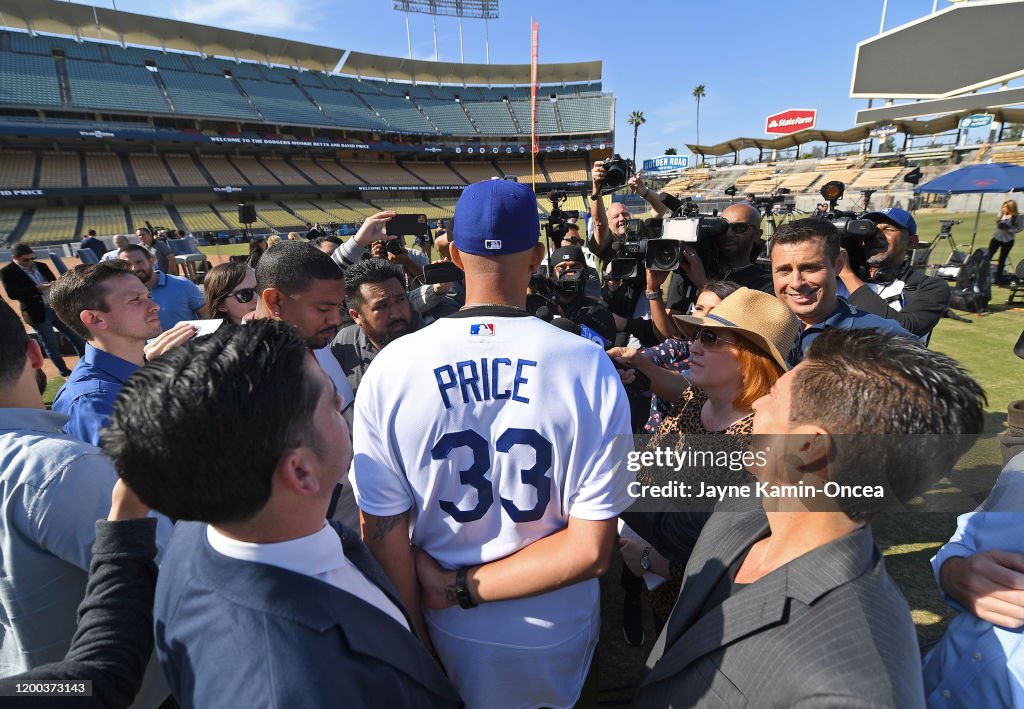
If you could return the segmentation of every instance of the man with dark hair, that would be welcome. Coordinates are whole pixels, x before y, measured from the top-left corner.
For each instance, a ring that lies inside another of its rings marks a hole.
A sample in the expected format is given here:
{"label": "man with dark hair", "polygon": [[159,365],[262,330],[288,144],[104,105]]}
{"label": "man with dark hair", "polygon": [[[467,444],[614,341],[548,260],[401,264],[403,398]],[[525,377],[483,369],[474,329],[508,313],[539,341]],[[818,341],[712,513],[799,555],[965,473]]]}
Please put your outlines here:
{"label": "man with dark hair", "polygon": [[[161,568],[155,600],[155,640],[159,659],[177,700],[183,707],[330,705],[342,700],[354,706],[458,706],[458,697],[418,641],[397,593],[352,530],[324,521],[333,489],[352,456],[339,398],[330,380],[309,356],[306,342],[290,325],[263,320],[242,328],[226,328],[172,351],[135,374],[126,384],[103,440],[121,476],[147,505],[179,520]],[[259,435],[250,437],[237,423],[260,411],[263,423]],[[152,436],[151,422],[159,418],[175,436]]]}
{"label": "man with dark hair", "polygon": [[60,431],[67,417],[45,409],[35,381],[35,371],[42,367],[43,357],[38,344],[28,336],[16,313],[4,302],[0,302],[0,461],[0,490],[0,556],[3,560],[3,573],[0,577],[0,615],[3,619],[3,630],[0,634],[0,676],[6,676],[62,659],[76,630],[76,608],[84,595],[96,520],[106,517],[116,477],[113,467],[98,449]]}
{"label": "man with dark hair", "polygon": [[316,239],[315,243],[320,250],[329,256],[333,254],[335,250],[343,244],[342,240],[337,235],[330,235]]}
{"label": "man with dark hair", "polygon": [[36,263],[33,250],[26,244],[16,244],[12,250],[13,262],[0,269],[0,277],[9,298],[19,301],[24,319],[33,326],[48,357],[63,377],[69,377],[71,372],[61,355],[59,342],[55,329],[66,336],[81,357],[84,353],[85,341],[59,317],[51,307],[50,290],[56,277],[45,263]]}
{"label": "man with dark hair", "polygon": [[[355,323],[341,329],[331,344],[331,350],[345,373],[355,394],[363,375],[378,352],[394,340],[417,329],[422,323],[413,311],[404,284],[404,274],[397,265],[378,259],[369,259],[356,264],[345,273],[346,304]],[[346,416],[349,423],[351,414],[349,409]]]}
{"label": "man with dark hair", "polygon": [[867,272],[856,272],[848,259],[845,267],[839,271],[839,276],[849,293],[848,302],[853,306],[881,317],[894,320],[911,333],[927,340],[948,307],[951,296],[949,285],[942,279],[927,275],[913,268],[910,255],[918,241],[916,221],[906,210],[892,207],[878,211],[866,213],[861,218],[875,223],[877,230],[863,247]]}
{"label": "man with dark hair", "polygon": [[90,229],[79,244],[80,251],[86,249],[92,251],[96,256],[97,260],[101,260],[106,252],[106,246],[101,240],[97,238],[97,234],[94,229]]}
{"label": "man with dark hair", "polygon": [[627,512],[622,518],[668,559],[687,565],[678,600],[647,664],[651,669],[634,698],[636,706],[771,706],[924,707],[918,643],[907,603],[889,576],[867,522],[876,511],[901,507],[949,470],[982,429],[985,397],[981,387],[951,358],[929,351],[917,341],[872,329],[843,331],[832,327],[815,340],[803,362],[778,380],[769,394],[754,403],[754,463],[748,467],[758,484],[738,489],[750,494],[721,494],[714,510]]}
{"label": "man with dark hair", "polygon": [[429,637],[460,694],[470,707],[572,706],[581,698],[599,632],[599,577],[607,569],[616,536],[615,517],[627,506],[625,460],[632,443],[626,395],[612,364],[594,344],[533,317],[525,311],[527,285],[546,254],[539,238],[536,196],[527,185],[497,179],[466,186],[455,207],[451,260],[466,272],[466,306],[456,314],[397,340],[378,354],[363,378],[355,411],[353,479],[366,543],[397,587],[419,628],[431,627]]}
{"label": "man with dark hair", "polygon": [[145,363],[147,339],[157,338],[154,344],[161,348],[171,342],[171,347],[194,334],[194,328],[188,325],[163,334],[158,315],[159,305],[154,303],[149,292],[123,261],[103,261],[97,264],[76,266],[55,282],[51,295],[55,311],[86,339],[85,353],[53,401],[53,410],[69,417],[63,430],[84,441],[100,446],[99,432],[111,415],[115,398],[129,375]]}
{"label": "man with dark hair", "polygon": [[179,269],[173,253],[166,242],[167,232],[161,232],[161,238],[156,238],[148,228],[140,228],[135,231],[140,242],[155,259],[158,270],[163,274],[178,275]]}
{"label": "man with dark hair", "polygon": [[897,321],[859,310],[837,295],[838,273],[846,267],[847,255],[842,251],[838,232],[830,221],[809,218],[789,222],[778,228],[772,239],[770,254],[774,284],[776,294],[802,322],[802,329],[788,358],[789,365],[793,366],[801,360],[814,339],[829,328],[843,329],[874,328],[893,334],[912,336]]}
{"label": "man with dark hair", "polygon": [[150,291],[152,298],[160,307],[160,323],[166,331],[181,322],[202,317],[205,301],[201,290],[187,278],[168,274],[158,269],[154,269],[155,260],[148,249],[136,244],[131,244],[120,250],[121,259],[129,264],[132,271]]}

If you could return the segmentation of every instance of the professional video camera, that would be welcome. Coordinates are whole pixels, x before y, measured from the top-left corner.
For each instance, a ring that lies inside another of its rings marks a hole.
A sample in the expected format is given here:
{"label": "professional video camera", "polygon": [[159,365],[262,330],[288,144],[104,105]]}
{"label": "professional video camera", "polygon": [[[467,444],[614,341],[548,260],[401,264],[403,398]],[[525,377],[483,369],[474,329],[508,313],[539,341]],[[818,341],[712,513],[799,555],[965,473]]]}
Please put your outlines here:
{"label": "professional video camera", "polygon": [[560,245],[568,229],[570,219],[577,219],[581,216],[578,210],[563,211],[560,206],[567,198],[566,193],[561,191],[551,191],[548,195],[551,205],[548,220],[544,226],[547,241]]}
{"label": "professional video camera", "polygon": [[857,218],[856,213],[852,211],[837,210],[836,205],[843,197],[845,190],[845,184],[839,181],[829,181],[820,190],[821,195],[828,203],[828,211],[819,217],[830,221],[840,234],[841,245],[848,253],[851,267],[854,271],[861,272],[868,266],[864,254],[864,245],[876,236],[877,226],[869,220]]}
{"label": "professional video camera", "polygon": [[635,167],[632,160],[623,158],[617,154],[614,154],[602,162],[602,166],[605,170],[605,176],[602,183],[602,193],[608,193],[616,190],[624,186],[629,178],[635,173]]}
{"label": "professional video camera", "polygon": [[692,244],[707,271],[716,270],[718,262],[718,239],[728,228],[728,222],[715,214],[701,214],[697,205],[691,201],[680,202],[663,194],[663,201],[673,212],[673,216],[667,219],[653,218],[646,221],[630,220],[625,237],[611,244],[617,255],[611,262],[611,278],[628,278],[641,275],[644,269],[659,271],[674,271],[679,268],[683,244]]}

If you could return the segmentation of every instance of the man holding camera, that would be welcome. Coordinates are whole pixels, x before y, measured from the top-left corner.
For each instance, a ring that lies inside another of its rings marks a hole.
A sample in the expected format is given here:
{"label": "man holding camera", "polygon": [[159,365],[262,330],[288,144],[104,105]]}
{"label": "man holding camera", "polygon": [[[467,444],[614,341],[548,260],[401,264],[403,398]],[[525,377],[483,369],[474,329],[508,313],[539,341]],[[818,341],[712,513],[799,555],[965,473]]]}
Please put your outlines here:
{"label": "man holding camera", "polygon": [[897,322],[905,329],[926,341],[949,305],[951,294],[948,284],[941,279],[927,275],[913,268],[910,256],[918,240],[915,219],[905,210],[893,207],[879,211],[866,213],[860,218],[869,220],[876,225],[876,232],[866,240],[863,246],[863,256],[866,263],[866,273],[853,269],[848,258],[839,276],[849,293],[848,302],[859,309]]}

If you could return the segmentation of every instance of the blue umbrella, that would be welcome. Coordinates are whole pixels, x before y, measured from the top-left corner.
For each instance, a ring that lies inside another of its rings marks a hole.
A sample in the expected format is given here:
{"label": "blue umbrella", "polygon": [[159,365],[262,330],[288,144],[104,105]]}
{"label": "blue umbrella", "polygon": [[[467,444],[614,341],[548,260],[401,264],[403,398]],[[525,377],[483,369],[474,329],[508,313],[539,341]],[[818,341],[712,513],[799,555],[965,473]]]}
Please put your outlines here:
{"label": "blue umbrella", "polygon": [[[917,187],[914,192],[937,193],[941,194],[988,193],[1003,193],[1024,190],[1024,166],[1001,163],[993,163],[968,166],[948,173]],[[972,251],[977,232],[981,209],[982,197],[980,195],[971,247]]]}

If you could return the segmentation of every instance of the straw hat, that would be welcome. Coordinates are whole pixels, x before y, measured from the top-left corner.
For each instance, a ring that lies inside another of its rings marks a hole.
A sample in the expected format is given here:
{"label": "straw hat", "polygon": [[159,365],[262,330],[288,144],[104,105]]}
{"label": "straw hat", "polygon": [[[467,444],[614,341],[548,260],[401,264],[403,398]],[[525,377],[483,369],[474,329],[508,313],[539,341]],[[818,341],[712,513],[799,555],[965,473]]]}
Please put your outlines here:
{"label": "straw hat", "polygon": [[785,370],[789,369],[785,359],[792,349],[800,330],[800,321],[776,296],[743,287],[728,296],[705,318],[689,316],[673,316],[677,324],[686,337],[692,337],[701,327],[736,331],[761,349]]}

